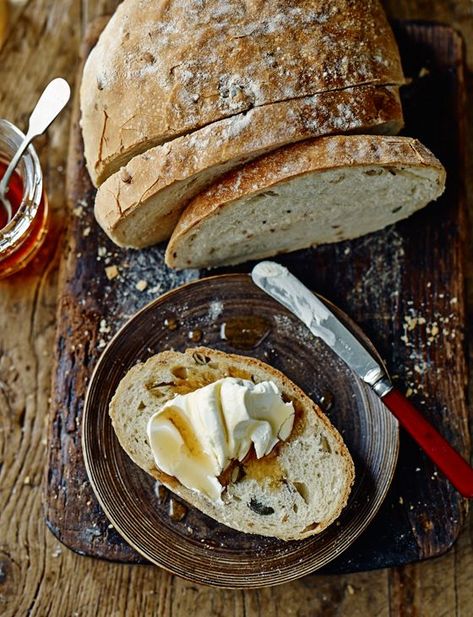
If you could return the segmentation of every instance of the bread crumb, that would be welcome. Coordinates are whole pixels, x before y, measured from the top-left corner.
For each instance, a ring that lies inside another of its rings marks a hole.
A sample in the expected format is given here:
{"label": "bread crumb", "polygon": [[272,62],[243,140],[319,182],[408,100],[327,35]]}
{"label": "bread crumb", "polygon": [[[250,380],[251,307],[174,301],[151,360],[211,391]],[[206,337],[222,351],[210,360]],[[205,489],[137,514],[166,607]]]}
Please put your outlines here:
{"label": "bread crumb", "polygon": [[110,332],[111,330],[111,329],[108,325],[107,327],[107,323],[105,319],[102,319],[100,322],[99,332],[105,334]]}
{"label": "bread crumb", "polygon": [[422,67],[419,72],[418,77],[421,78],[422,78],[429,75],[430,74],[430,70],[425,67]]}
{"label": "bread crumb", "polygon": [[88,237],[91,231],[91,227],[90,226],[86,227],[83,231],[83,234],[81,234],[85,237]]}
{"label": "bread crumb", "polygon": [[404,504],[404,501],[402,496],[400,496],[399,499],[399,504],[402,505]]}
{"label": "bread crumb", "polygon": [[30,485],[31,483],[30,477],[29,475],[25,477],[23,483],[25,485]]}
{"label": "bread crumb", "polygon": [[355,594],[355,590],[353,586],[350,584],[348,584],[346,589],[349,595],[353,595]]}
{"label": "bread crumb", "polygon": [[148,286],[148,282],[142,279],[136,283],[135,287],[137,290],[142,292],[146,290]]}
{"label": "bread crumb", "polygon": [[108,280],[112,280],[117,277],[119,273],[118,269],[116,265],[111,265],[113,266],[108,266],[105,268],[105,272],[108,279]]}
{"label": "bread crumb", "polygon": [[97,253],[99,257],[104,257],[107,253],[107,249],[104,247],[98,247],[98,249]]}
{"label": "bread crumb", "polygon": [[83,213],[83,208],[82,206],[78,206],[74,208],[73,211],[74,216],[78,217],[78,218],[82,217]]}
{"label": "bread crumb", "polygon": [[62,550],[60,546],[58,546],[52,551],[51,555],[53,558],[57,558],[58,557],[62,554]]}

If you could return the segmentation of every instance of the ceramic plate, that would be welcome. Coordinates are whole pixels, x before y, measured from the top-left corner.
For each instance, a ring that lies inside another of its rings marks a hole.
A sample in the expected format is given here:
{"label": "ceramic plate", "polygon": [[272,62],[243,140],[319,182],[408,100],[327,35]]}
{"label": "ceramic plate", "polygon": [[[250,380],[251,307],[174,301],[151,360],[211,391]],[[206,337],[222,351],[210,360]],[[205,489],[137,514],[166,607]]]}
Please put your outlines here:
{"label": "ceramic plate", "polygon": [[[254,285],[248,275],[225,275],[200,280],[176,289],[155,300],[134,316],[114,337],[104,352],[93,374],[86,399],[83,420],[83,451],[90,481],[100,503],[111,522],[128,543],[151,562],[191,581],[216,586],[235,588],[251,588],[284,583],[313,572],[338,556],[363,532],[379,509],[391,482],[397,459],[399,438],[397,423],[374,394],[320,341],[314,338],[299,320]],[[347,506],[338,520],[322,533],[305,540],[288,542],[234,531],[218,523],[176,498],[135,465],[121,448],[114,434],[108,414],[108,404],[119,382],[131,366],[166,348],[180,350],[197,345],[203,345],[229,352],[257,357],[282,371],[320,405],[341,433],[353,457],[356,468],[356,480]]]}

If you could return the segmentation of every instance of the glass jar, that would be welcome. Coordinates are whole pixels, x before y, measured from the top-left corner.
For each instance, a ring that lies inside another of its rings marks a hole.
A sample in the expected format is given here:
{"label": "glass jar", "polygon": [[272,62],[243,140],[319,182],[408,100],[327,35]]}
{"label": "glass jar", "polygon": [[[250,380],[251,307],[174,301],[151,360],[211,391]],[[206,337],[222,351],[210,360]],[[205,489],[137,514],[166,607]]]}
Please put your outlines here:
{"label": "glass jar", "polygon": [[[0,227],[0,279],[11,275],[21,269],[35,256],[46,236],[48,220],[48,208],[47,199],[43,190],[43,178],[40,163],[34,147],[30,145],[20,161],[10,182],[10,189],[7,195],[12,205],[13,215],[10,221],[6,224],[4,207],[0,202],[4,226]],[[16,126],[4,119],[0,119],[0,178],[3,174],[10,161],[22,142],[24,135]]]}

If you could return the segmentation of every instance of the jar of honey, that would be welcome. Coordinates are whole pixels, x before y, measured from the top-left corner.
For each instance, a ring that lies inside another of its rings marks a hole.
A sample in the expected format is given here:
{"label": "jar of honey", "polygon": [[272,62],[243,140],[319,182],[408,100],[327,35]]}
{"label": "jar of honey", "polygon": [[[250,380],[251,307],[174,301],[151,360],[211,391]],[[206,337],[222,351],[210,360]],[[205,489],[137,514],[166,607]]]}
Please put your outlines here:
{"label": "jar of honey", "polygon": [[[12,275],[25,266],[35,255],[43,242],[47,232],[48,214],[48,204],[43,188],[43,178],[40,163],[34,147],[30,145],[21,159],[10,181],[7,195],[12,207],[12,217],[9,222],[7,212],[0,201],[0,279]],[[7,120],[0,119],[0,179],[4,175],[8,164],[18,149],[24,137],[23,133],[15,126]]]}

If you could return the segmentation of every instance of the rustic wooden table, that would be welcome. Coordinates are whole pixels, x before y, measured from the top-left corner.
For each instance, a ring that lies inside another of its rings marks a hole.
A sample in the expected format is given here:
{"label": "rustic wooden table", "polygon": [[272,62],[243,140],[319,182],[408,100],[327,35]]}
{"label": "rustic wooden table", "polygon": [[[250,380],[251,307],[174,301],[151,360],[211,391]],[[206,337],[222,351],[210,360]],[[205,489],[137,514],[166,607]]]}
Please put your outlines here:
{"label": "rustic wooden table", "polygon": [[[69,116],[65,113],[38,144],[53,214],[53,230],[47,245],[28,272],[0,283],[0,612],[4,616],[36,615],[41,616],[129,615],[204,616],[231,615],[366,616],[466,617],[473,614],[473,522],[470,518],[454,549],[444,556],[427,562],[396,569],[333,577],[313,575],[286,586],[249,592],[215,590],[191,584],[150,566],[122,566],[78,556],[61,546],[48,531],[43,521],[41,493],[46,455],[46,428],[54,335],[56,323],[57,266],[61,248],[61,231],[66,217],[64,188]],[[7,38],[0,52],[0,114],[23,127],[41,89],[51,77],[61,75],[74,79],[81,36],[89,20],[113,10],[117,0],[14,0],[11,7]],[[469,0],[389,0],[384,3],[391,16],[398,18],[436,20],[452,24],[462,32],[467,44],[468,67],[473,70],[473,3]],[[469,168],[469,200],[473,206],[473,172]],[[468,285],[470,314],[473,306],[473,284]],[[473,107],[469,105],[469,125],[473,125]],[[468,139],[471,163],[473,138]],[[467,83],[471,92],[473,79],[470,74]],[[467,269],[471,280],[472,266]]]}

